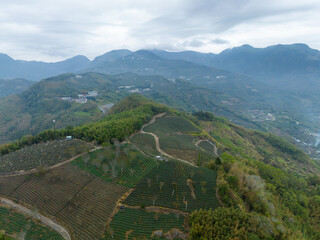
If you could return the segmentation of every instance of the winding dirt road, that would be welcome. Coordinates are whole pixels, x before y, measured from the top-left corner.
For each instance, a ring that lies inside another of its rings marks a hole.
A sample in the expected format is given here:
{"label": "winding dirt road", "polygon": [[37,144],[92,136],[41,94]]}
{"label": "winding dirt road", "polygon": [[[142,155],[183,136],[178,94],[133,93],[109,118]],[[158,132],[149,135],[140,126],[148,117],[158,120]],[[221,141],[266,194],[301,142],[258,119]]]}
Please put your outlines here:
{"label": "winding dirt road", "polygon": [[38,220],[43,224],[53,229],[60,234],[63,238],[67,240],[71,240],[71,237],[69,233],[66,228],[60,225],[54,221],[49,218],[44,216],[39,213],[36,213],[27,208],[12,201],[6,198],[2,197],[0,197],[0,203],[9,207],[13,208],[22,213],[31,217],[36,220]]}
{"label": "winding dirt road", "polygon": [[220,156],[218,154],[216,145],[211,142],[212,141],[206,140],[201,139],[199,140],[194,144],[199,148],[202,148],[198,146],[200,145],[199,144],[202,142],[205,142],[206,141],[213,146],[214,150],[213,148],[213,152],[216,156]]}
{"label": "winding dirt road", "polygon": [[144,129],[146,127],[152,124],[156,121],[156,119],[165,115],[167,113],[160,113],[162,114],[158,114],[153,117],[150,122],[142,126],[141,130],[137,133],[141,133],[148,134],[154,137],[156,146],[156,150],[161,154],[169,158],[170,158],[183,162],[192,166],[196,167],[198,167],[193,164],[183,159],[178,158],[170,155],[164,151],[160,148],[159,137],[153,133],[149,132],[145,132]]}
{"label": "winding dirt road", "polygon": [[[39,170],[40,169],[37,168],[33,169],[25,171],[20,171],[12,174],[0,175],[0,178],[8,177],[12,177],[22,175],[26,175],[39,172]],[[87,152],[84,152],[64,161],[58,163],[54,165],[47,167],[44,168],[48,170],[54,169],[70,162],[71,162],[77,158],[83,155],[87,154]],[[92,152],[102,148],[101,146],[95,148],[90,150],[89,152]]]}

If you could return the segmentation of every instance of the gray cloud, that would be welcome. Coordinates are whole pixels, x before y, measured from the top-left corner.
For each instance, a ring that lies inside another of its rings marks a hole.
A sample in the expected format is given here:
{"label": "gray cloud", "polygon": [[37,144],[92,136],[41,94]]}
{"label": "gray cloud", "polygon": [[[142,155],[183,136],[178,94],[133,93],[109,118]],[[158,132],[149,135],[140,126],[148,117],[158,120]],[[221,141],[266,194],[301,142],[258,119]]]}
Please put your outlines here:
{"label": "gray cloud", "polygon": [[219,44],[217,45],[224,44],[229,44],[229,41],[219,38],[216,38],[211,41],[209,42],[213,44]]}
{"label": "gray cloud", "polygon": [[303,1],[293,0],[271,0],[267,2],[254,0],[182,0],[160,1],[138,0],[134,1],[126,0],[111,1],[101,0],[86,1],[82,0],[55,0],[51,1],[31,0],[25,1],[13,0],[11,1],[0,1],[0,52],[6,53],[18,59],[30,59],[54,61],[80,54],[86,55],[91,58],[113,49],[126,48],[133,50],[145,48],[160,48],[173,51],[184,50],[193,50],[205,52],[219,52],[225,48],[240,45],[247,43],[259,47],[280,43],[304,42],[320,50],[320,43],[319,39],[320,31],[318,24],[320,20],[319,12],[320,4],[318,0],[307,0]]}

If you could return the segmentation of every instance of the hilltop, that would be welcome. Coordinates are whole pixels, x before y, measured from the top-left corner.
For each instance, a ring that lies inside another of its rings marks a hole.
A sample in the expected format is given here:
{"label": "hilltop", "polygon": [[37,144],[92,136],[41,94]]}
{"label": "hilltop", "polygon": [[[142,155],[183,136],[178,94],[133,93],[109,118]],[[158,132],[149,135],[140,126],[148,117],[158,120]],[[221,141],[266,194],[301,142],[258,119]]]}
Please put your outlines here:
{"label": "hilltop", "polygon": [[[19,94],[13,95],[0,99],[0,107],[2,114],[0,118],[0,143],[13,141],[27,134],[36,134],[43,130],[55,127],[59,129],[69,126],[75,126],[100,119],[107,113],[110,107],[124,97],[135,92],[177,109],[189,112],[201,111],[209,111],[214,113],[218,116],[226,117],[234,123],[250,128],[272,132],[285,137],[292,142],[297,139],[295,143],[315,156],[315,150],[312,146],[313,138],[308,132],[316,127],[303,116],[293,113],[295,108],[299,108],[298,104],[291,104],[292,109],[285,107],[292,101],[299,102],[295,97],[277,99],[264,90],[255,92],[239,83],[235,86],[226,83],[215,89],[197,86],[189,81],[180,79],[170,80],[160,76],[143,76],[130,73],[111,75],[90,72],[81,74],[65,74],[43,80],[33,84],[30,88]],[[87,95],[91,91],[95,96]],[[271,99],[266,103],[264,98]],[[55,126],[52,120],[56,121]],[[243,87],[238,89],[238,85]],[[282,104],[278,105],[279,100]]]}
{"label": "hilltop", "polygon": [[[319,166],[303,152],[280,137],[255,130],[249,130],[206,112],[198,112],[191,115],[171,108],[135,94],[124,99],[111,108],[110,114],[95,122],[60,130],[47,130],[35,136],[26,136],[17,142],[1,146],[0,150],[7,163],[14,160],[16,164],[8,164],[2,171],[7,174],[0,178],[0,194],[39,209],[40,214],[45,214],[65,226],[73,239],[123,239],[127,236],[134,237],[169,236],[173,238],[184,239],[189,235],[193,240],[202,237],[217,239],[227,239],[231,238],[248,239],[315,239],[319,237],[319,229],[317,223],[319,204],[318,200]],[[48,151],[52,143],[57,147],[56,139],[64,139],[68,134],[78,138],[62,148],[60,161],[49,162],[45,159],[39,160],[39,155],[30,154],[27,159],[38,166],[38,170],[29,173],[25,166],[19,162],[19,156],[23,157],[37,145],[47,141]],[[77,153],[72,148],[72,144],[84,144],[89,141],[99,145],[89,152],[87,151],[94,146],[81,147]],[[70,160],[65,161],[68,151],[72,156],[79,154]]]}

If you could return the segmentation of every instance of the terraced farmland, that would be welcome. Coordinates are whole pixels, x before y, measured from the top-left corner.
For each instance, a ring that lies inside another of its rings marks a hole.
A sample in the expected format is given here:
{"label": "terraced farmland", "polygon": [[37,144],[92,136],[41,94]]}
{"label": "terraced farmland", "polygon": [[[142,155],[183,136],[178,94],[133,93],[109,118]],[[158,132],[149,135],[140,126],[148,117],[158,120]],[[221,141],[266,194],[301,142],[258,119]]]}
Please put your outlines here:
{"label": "terraced farmland", "polygon": [[152,132],[160,137],[165,134],[176,133],[181,132],[179,133],[194,132],[200,132],[200,129],[197,128],[193,125],[187,120],[181,117],[167,115],[167,114],[164,116],[156,119],[156,120],[153,124],[149,125],[144,128],[144,131],[148,132]]}
{"label": "terraced farmland", "polygon": [[64,222],[68,226],[72,228],[75,239],[98,239],[102,234],[106,223],[116,204],[116,201],[128,190],[126,187],[107,182],[71,164],[65,164],[46,173],[40,174],[35,174],[26,176],[4,177],[0,177],[0,195],[11,197],[35,207],[41,211],[57,218]]}
{"label": "terraced farmland", "polygon": [[200,142],[198,146],[200,147],[209,153],[213,153],[214,151],[214,147],[210,142],[206,141],[201,141],[203,142]]}
{"label": "terraced farmland", "polygon": [[132,137],[131,142],[143,151],[152,155],[159,155],[159,153],[156,149],[156,146],[154,137],[148,134],[141,133],[137,133]]}
{"label": "terraced farmland", "polygon": [[26,240],[41,239],[63,240],[62,236],[57,233],[51,229],[38,223],[31,219],[19,213],[5,207],[0,207],[0,229],[4,230],[6,234],[8,234],[11,236],[16,237],[24,235]]}
{"label": "terraced farmland", "polygon": [[120,149],[118,153],[114,147],[109,147],[93,152],[87,154],[87,155],[80,157],[72,163],[103,179],[110,182],[114,182],[128,187],[133,187],[147,174],[154,168],[157,166],[158,162],[153,158],[145,156],[129,144],[122,144]]}
{"label": "terraced farmland", "polygon": [[218,207],[219,203],[216,197],[216,173],[211,170],[203,168],[198,168],[176,161],[162,162],[159,167],[153,170],[138,184],[133,192],[129,196],[124,203],[131,206],[151,206],[149,205],[161,206],[176,209],[188,212],[201,208],[206,209]]}
{"label": "terraced farmland", "polygon": [[[180,215],[176,215],[172,213],[164,214],[159,213],[155,212],[150,212],[140,209],[134,209],[126,208],[124,211],[120,211],[116,214],[111,222],[110,227],[106,231],[102,239],[112,239],[116,240],[131,239],[166,239],[165,236],[175,236],[174,240],[175,239],[182,239],[178,236],[185,236],[184,217]],[[179,230],[172,230],[174,228]]]}
{"label": "terraced farmland", "polygon": [[5,155],[0,157],[0,174],[11,173],[16,172],[22,170],[29,170],[40,166],[45,167],[51,166],[68,159],[80,153],[87,151],[92,147],[91,145],[82,141],[78,140],[67,141],[63,140],[57,140],[51,142],[41,143],[26,147],[14,152]]}

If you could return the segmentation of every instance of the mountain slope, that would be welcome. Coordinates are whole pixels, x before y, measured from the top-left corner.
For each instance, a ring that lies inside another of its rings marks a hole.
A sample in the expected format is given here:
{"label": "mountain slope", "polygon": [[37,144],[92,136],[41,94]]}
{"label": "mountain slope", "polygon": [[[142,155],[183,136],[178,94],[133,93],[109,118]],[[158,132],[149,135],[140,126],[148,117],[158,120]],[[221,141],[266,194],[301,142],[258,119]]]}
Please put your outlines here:
{"label": "mountain slope", "polygon": [[[217,115],[226,117],[236,124],[251,128],[270,131],[285,136],[293,136],[311,144],[312,138],[307,135],[307,129],[312,126],[303,116],[290,113],[286,107],[292,100],[297,103],[291,107],[295,109],[299,108],[298,102],[294,97],[278,98],[265,92],[264,96],[259,92],[255,92],[250,88],[238,89],[230,87],[239,97],[235,98],[224,91],[196,86],[187,81],[181,80],[170,81],[160,76],[142,76],[131,74],[108,75],[95,73],[87,73],[83,74],[67,74],[43,80],[35,84],[28,90],[20,94],[1,99],[0,106],[2,113],[0,120],[1,143],[12,141],[26,134],[35,134],[41,130],[53,128],[53,120],[56,120],[55,128],[61,128],[70,125],[77,125],[104,117],[99,107],[104,106],[108,108],[106,104],[114,103],[133,92],[137,92],[157,101],[167,104],[172,107],[190,112],[202,110],[213,112]],[[85,103],[75,102],[79,94],[86,94],[92,90],[98,91],[98,96],[91,98]],[[275,119],[268,118],[268,113],[273,114]],[[268,97],[269,101],[264,101],[264,97]],[[297,126],[296,121],[302,123]],[[65,97],[73,98],[64,100]],[[301,143],[301,147],[307,147]],[[276,104],[280,101],[282,105]]]}
{"label": "mountain slope", "polygon": [[[34,137],[26,137],[15,143],[1,146],[1,152],[7,156],[21,147],[26,153],[32,144],[70,135],[86,141],[95,140],[107,147],[95,150],[48,172],[38,170],[38,176],[8,176],[0,178],[0,184],[5,187],[0,189],[1,195],[6,196],[12,192],[11,197],[24,201],[50,214],[58,212],[57,217],[74,231],[72,235],[79,239],[98,238],[104,231],[102,238],[109,239],[113,236],[117,239],[123,239],[128,232],[137,238],[150,236],[156,232],[162,236],[168,232],[158,232],[159,229],[172,230],[176,237],[181,238],[187,234],[192,239],[227,239],[231,237],[241,239],[307,239],[318,239],[320,232],[317,222],[319,210],[319,166],[303,152],[284,140],[273,135],[242,128],[206,112],[198,112],[193,116],[169,108],[138,95],[131,95],[114,106],[110,115],[99,121],[73,128],[45,131]],[[161,155],[162,160],[154,156],[152,140],[145,135],[153,136],[153,141],[159,138],[161,149],[169,155],[176,154],[172,157]],[[21,191],[37,185],[37,197],[32,194],[21,196]],[[41,199],[54,195],[59,193],[59,199],[54,202],[47,200],[45,205]],[[182,160],[192,152],[197,152],[187,165]],[[117,201],[120,206],[111,214],[112,209],[105,206],[115,206]],[[87,221],[81,221],[74,216],[80,216]],[[182,226],[181,218],[183,220],[187,227]],[[186,150],[190,153],[182,155]],[[101,209],[107,213],[102,215]],[[47,147],[52,142],[46,142]],[[45,164],[45,158],[40,164]],[[140,231],[143,225],[145,231]],[[147,223],[141,220],[148,219]]]}
{"label": "mountain slope", "polygon": [[24,79],[20,79],[2,80],[0,78],[0,98],[10,95],[16,94],[24,91],[30,87],[33,83],[33,82]]}
{"label": "mountain slope", "polygon": [[54,63],[39,62],[35,61],[31,61],[15,60],[8,56],[4,54],[0,54],[0,78],[6,79],[19,78],[24,78],[30,80],[37,81],[47,77],[53,76],[64,73],[72,72],[76,72],[89,66],[90,60],[83,56],[76,56],[72,58],[62,61]]}
{"label": "mountain slope", "polygon": [[320,89],[320,51],[311,48],[304,44],[292,44],[290,45],[277,45],[264,48],[256,48],[246,45],[225,50],[219,54],[211,54],[192,52],[168,52],[156,50],[152,51],[156,55],[169,59],[176,59],[185,60],[210,67],[214,67],[237,73],[244,74],[254,79],[258,82],[287,91],[299,96],[302,100],[310,103],[305,105],[305,114],[311,119],[316,119],[320,114],[320,110],[317,103],[319,100],[318,93]]}

